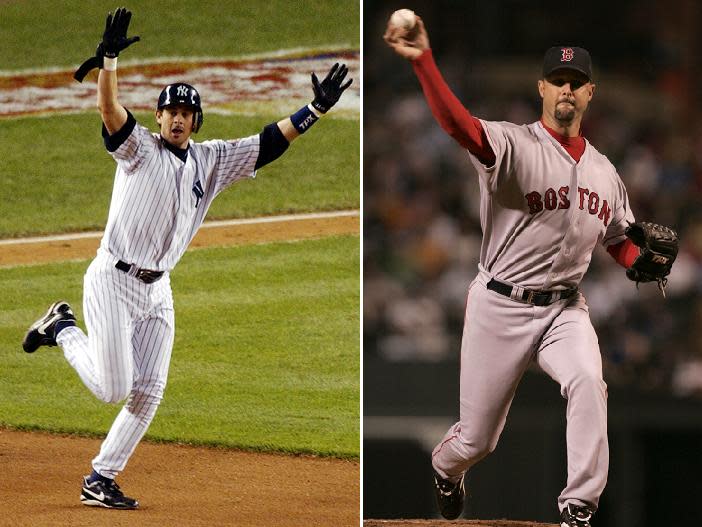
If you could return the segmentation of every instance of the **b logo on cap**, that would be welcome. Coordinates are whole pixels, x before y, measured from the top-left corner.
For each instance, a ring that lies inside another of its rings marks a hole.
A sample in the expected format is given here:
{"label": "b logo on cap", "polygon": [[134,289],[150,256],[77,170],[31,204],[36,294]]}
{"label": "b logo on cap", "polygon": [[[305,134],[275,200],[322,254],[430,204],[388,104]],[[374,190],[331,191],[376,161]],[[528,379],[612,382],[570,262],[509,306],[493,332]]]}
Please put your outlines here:
{"label": "b logo on cap", "polygon": [[574,57],[574,52],[572,48],[562,48],[562,53],[561,62],[570,62]]}

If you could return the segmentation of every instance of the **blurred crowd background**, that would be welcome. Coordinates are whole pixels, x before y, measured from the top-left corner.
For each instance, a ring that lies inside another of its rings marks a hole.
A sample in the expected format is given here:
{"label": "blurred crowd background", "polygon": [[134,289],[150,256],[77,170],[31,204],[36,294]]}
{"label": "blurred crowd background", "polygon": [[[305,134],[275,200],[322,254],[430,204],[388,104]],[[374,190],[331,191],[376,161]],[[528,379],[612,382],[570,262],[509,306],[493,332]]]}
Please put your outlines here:
{"label": "blurred crowd background", "polygon": [[466,290],[476,273],[481,239],[477,177],[464,151],[435,124],[410,64],[393,53],[381,40],[389,13],[401,7],[413,8],[424,20],[437,64],[452,90],[473,115],[484,119],[528,123],[540,119],[541,104],[536,87],[544,51],[554,44],[586,47],[593,57],[596,93],[584,120],[583,135],[614,164],[624,182],[637,220],[652,221],[676,228],[681,238],[681,249],[669,281],[665,300],[654,284],[643,284],[638,288],[602,247],[597,248],[581,288],[589,302],[591,318],[598,333],[607,383],[688,397],[702,397],[702,109],[702,7],[696,0],[603,2],[457,1],[443,0],[428,2],[364,2],[364,355],[384,361],[453,361],[459,352]]}

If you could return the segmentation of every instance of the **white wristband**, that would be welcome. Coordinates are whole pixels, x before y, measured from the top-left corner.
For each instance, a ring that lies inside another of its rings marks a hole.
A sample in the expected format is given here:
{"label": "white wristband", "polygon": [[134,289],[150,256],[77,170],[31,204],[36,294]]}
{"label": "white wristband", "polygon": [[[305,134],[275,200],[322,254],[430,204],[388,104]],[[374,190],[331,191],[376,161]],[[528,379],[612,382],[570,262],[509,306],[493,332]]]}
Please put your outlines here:
{"label": "white wristband", "polygon": [[117,69],[117,59],[118,57],[111,58],[107,57],[103,57],[103,69],[107,71],[116,71]]}
{"label": "white wristband", "polygon": [[324,115],[324,114],[319,111],[315,108],[313,106],[310,102],[308,105],[307,104],[309,110],[318,118],[319,118]]}

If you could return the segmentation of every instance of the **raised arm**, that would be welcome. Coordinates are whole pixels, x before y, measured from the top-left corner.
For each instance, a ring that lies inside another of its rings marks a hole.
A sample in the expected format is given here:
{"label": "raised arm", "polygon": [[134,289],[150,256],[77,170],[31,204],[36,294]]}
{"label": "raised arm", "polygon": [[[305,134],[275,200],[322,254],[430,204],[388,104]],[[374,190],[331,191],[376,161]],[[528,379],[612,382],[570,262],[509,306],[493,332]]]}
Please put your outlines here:
{"label": "raised arm", "polygon": [[338,101],[342,94],[352,83],[354,79],[349,79],[347,83],[343,83],[349,70],[345,64],[340,65],[336,63],[329,71],[324,79],[320,82],[315,73],[311,72],[311,79],[314,95],[313,101],[291,116],[282,120],[277,123],[285,137],[290,142],[306,131],[317,119],[328,112]]}
{"label": "raised arm", "polygon": [[123,127],[127,120],[128,115],[126,109],[118,102],[117,91],[117,72],[104,69],[100,70],[98,77],[97,104],[103,122],[109,134],[112,135],[118,131]]}
{"label": "raised arm", "polygon": [[141,38],[137,37],[127,38],[127,33],[132,13],[124,8],[118,8],[113,17],[110,12],[107,17],[103,39],[98,48],[96,55],[103,55],[103,65],[99,73],[97,103],[103,122],[108,132],[112,135],[121,129],[127,121],[127,110],[118,102],[117,77],[117,58],[120,52]]}
{"label": "raised arm", "polygon": [[287,148],[290,143],[310,128],[320,117],[328,112],[338,101],[342,93],[351,85],[353,78],[344,83],[348,70],[345,64],[340,65],[336,62],[321,83],[314,72],[310,75],[314,94],[314,100],[309,104],[304,106],[294,114],[266,127],[260,135],[261,139],[259,155],[256,165],[256,169],[278,158]]}
{"label": "raised arm", "polygon": [[127,38],[127,33],[131,17],[131,12],[124,8],[118,8],[114,14],[108,12],[102,39],[97,47],[95,55],[84,62],[73,76],[80,82],[91,69],[100,68],[98,77],[97,96],[97,105],[106,129],[112,135],[121,129],[127,121],[128,116],[127,111],[118,101],[117,78],[117,58],[119,53],[135,42],[141,40],[138,36]]}
{"label": "raised arm", "polygon": [[384,38],[387,44],[400,56],[410,60],[424,92],[428,104],[436,120],[445,131],[461,145],[477,157],[484,164],[490,167],[496,160],[481,122],[471,114],[460,102],[450,89],[441,75],[434,61],[427,32],[421,17],[416,16],[415,26],[410,29],[394,24],[392,17],[388,23]]}

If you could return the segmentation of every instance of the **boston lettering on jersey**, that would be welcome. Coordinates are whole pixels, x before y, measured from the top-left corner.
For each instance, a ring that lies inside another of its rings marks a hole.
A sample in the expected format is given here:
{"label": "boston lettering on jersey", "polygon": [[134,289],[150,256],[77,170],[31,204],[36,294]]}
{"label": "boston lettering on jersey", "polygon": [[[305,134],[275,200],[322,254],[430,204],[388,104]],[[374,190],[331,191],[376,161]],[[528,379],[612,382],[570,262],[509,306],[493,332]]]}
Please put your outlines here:
{"label": "boston lettering on jersey", "polygon": [[[552,188],[547,189],[543,196],[538,191],[533,191],[525,195],[530,214],[535,214],[544,210],[566,209],[570,208],[570,201],[568,197],[569,191],[569,186],[562,186],[557,191]],[[589,214],[597,216],[607,226],[611,218],[612,210],[606,199],[601,199],[597,193],[587,188],[578,187],[578,202],[579,210],[586,210]]]}

